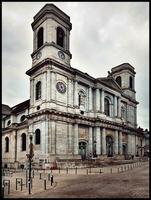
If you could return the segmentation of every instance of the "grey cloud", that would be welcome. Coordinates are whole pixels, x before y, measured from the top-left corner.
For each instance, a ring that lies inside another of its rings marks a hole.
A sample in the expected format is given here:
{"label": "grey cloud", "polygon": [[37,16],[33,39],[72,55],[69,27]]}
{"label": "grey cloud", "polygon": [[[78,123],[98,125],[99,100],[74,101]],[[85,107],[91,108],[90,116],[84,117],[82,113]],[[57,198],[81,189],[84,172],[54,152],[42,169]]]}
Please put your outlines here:
{"label": "grey cloud", "polygon": [[[71,22],[73,25],[70,38],[70,47],[72,55],[72,59],[71,61],[72,67],[77,68],[82,71],[86,72],[92,76],[97,77],[106,76],[109,69],[124,62],[128,62],[135,67],[136,75],[136,86],[137,98],[140,103],[138,106],[138,123],[146,128],[149,126],[149,105],[148,101],[149,97],[149,90],[148,85],[149,79],[148,75],[149,67],[149,54],[149,4],[146,2],[53,2],[57,6],[70,16]],[[3,76],[2,78],[3,82],[3,103],[14,105],[29,98],[29,77],[25,73],[31,66],[31,59],[30,54],[32,53],[33,37],[31,26],[33,20],[33,16],[48,2],[2,2],[2,45],[3,51],[2,56],[3,66],[2,70]],[[14,96],[14,90],[17,92]]]}

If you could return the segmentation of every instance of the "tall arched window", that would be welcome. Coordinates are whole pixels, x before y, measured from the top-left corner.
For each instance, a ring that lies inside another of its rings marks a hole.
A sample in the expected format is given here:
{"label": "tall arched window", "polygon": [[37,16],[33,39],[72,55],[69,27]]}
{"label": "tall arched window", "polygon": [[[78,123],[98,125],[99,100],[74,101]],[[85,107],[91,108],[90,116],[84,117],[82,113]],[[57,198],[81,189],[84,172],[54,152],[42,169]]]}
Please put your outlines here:
{"label": "tall arched window", "polygon": [[121,88],[121,77],[119,75],[116,79],[116,81]]}
{"label": "tall arched window", "polygon": [[36,129],[35,134],[35,144],[40,144],[40,129]]}
{"label": "tall arched window", "polygon": [[9,138],[7,136],[5,139],[5,152],[9,152]]}
{"label": "tall arched window", "polygon": [[37,100],[41,98],[41,82],[39,82],[41,81],[37,82],[36,87],[36,100]]}
{"label": "tall arched window", "polygon": [[57,27],[57,45],[62,46],[60,47],[64,47],[64,34],[65,36],[63,29],[59,27]]}
{"label": "tall arched window", "polygon": [[26,151],[26,134],[24,132],[21,136],[22,147],[22,151]]}
{"label": "tall arched window", "polygon": [[130,75],[129,80],[129,86],[132,90],[133,88],[133,79]]}
{"label": "tall arched window", "polygon": [[43,44],[43,27],[42,27],[38,30],[37,39],[37,48],[40,48]]}
{"label": "tall arched window", "polygon": [[110,104],[108,99],[106,97],[104,101],[105,109],[105,114],[108,116],[110,116]]}

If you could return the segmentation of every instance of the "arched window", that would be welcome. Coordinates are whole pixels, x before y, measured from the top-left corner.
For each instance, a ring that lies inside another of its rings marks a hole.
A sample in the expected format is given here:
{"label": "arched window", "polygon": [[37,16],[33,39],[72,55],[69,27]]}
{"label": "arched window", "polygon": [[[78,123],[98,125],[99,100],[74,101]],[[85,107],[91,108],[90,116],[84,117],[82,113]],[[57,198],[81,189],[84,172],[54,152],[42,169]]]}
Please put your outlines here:
{"label": "arched window", "polygon": [[40,129],[36,129],[35,134],[35,144],[40,144]]}
{"label": "arched window", "polygon": [[41,98],[41,82],[39,82],[41,81],[37,82],[36,87],[36,100],[37,100]]}
{"label": "arched window", "polygon": [[119,75],[116,79],[116,81],[121,88],[121,77]]}
{"label": "arched window", "polygon": [[110,116],[110,104],[108,99],[106,97],[104,101],[105,109],[105,114],[108,116]]}
{"label": "arched window", "polygon": [[9,138],[7,136],[5,139],[5,152],[9,152]]}
{"label": "arched window", "polygon": [[22,151],[26,151],[26,134],[24,132],[21,136],[22,147]]}
{"label": "arched window", "polygon": [[38,30],[37,39],[37,48],[40,48],[43,44],[43,27],[42,27]]}
{"label": "arched window", "polygon": [[129,80],[129,86],[132,90],[133,88],[133,79],[130,75]]}
{"label": "arched window", "polygon": [[60,47],[64,47],[64,34],[65,36],[63,29],[59,27],[57,27],[57,45],[62,46]]}
{"label": "arched window", "polygon": [[10,120],[7,122],[7,126],[9,126],[11,124],[11,120]]}

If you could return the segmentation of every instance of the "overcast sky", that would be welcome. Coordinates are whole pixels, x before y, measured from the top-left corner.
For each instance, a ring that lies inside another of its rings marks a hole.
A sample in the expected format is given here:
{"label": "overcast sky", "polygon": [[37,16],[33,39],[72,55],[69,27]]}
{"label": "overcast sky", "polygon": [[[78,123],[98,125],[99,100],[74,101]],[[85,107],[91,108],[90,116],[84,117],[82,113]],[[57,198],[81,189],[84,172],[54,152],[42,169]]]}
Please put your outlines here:
{"label": "overcast sky", "polygon": [[[53,3],[70,16],[72,27],[70,38],[70,50],[72,54],[71,66],[87,73],[95,78],[107,76],[107,72],[113,67],[126,62],[130,63],[135,68],[136,74],[135,84],[136,86],[136,100],[140,102],[138,106],[137,113],[138,125],[144,128],[149,128],[149,2],[65,2],[55,2]],[[29,85],[29,78],[25,73],[31,66],[31,56],[33,45],[33,34],[31,24],[33,21],[33,17],[47,2],[3,2],[2,5],[2,103],[12,106],[28,99],[30,94]]]}

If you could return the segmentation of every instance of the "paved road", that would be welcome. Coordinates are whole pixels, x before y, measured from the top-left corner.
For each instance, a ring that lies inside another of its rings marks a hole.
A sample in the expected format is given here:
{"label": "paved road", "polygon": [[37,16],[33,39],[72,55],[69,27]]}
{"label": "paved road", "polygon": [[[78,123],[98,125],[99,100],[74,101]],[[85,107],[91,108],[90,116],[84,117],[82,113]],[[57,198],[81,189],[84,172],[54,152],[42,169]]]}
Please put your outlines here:
{"label": "paved road", "polygon": [[28,195],[27,190],[26,192],[22,191],[23,192],[14,193],[5,197],[10,197],[21,198],[19,197],[34,198],[36,197],[41,198],[83,198],[81,197],[88,198],[126,198],[149,198],[149,163],[147,162],[142,164],[143,165],[121,173],[108,173],[83,175],[82,174],[78,175],[64,174],[59,175],[59,174],[55,176],[55,181],[52,187],[48,186],[48,190],[44,191],[43,186],[43,182],[41,182],[41,188],[39,191],[35,190],[34,194]]}

